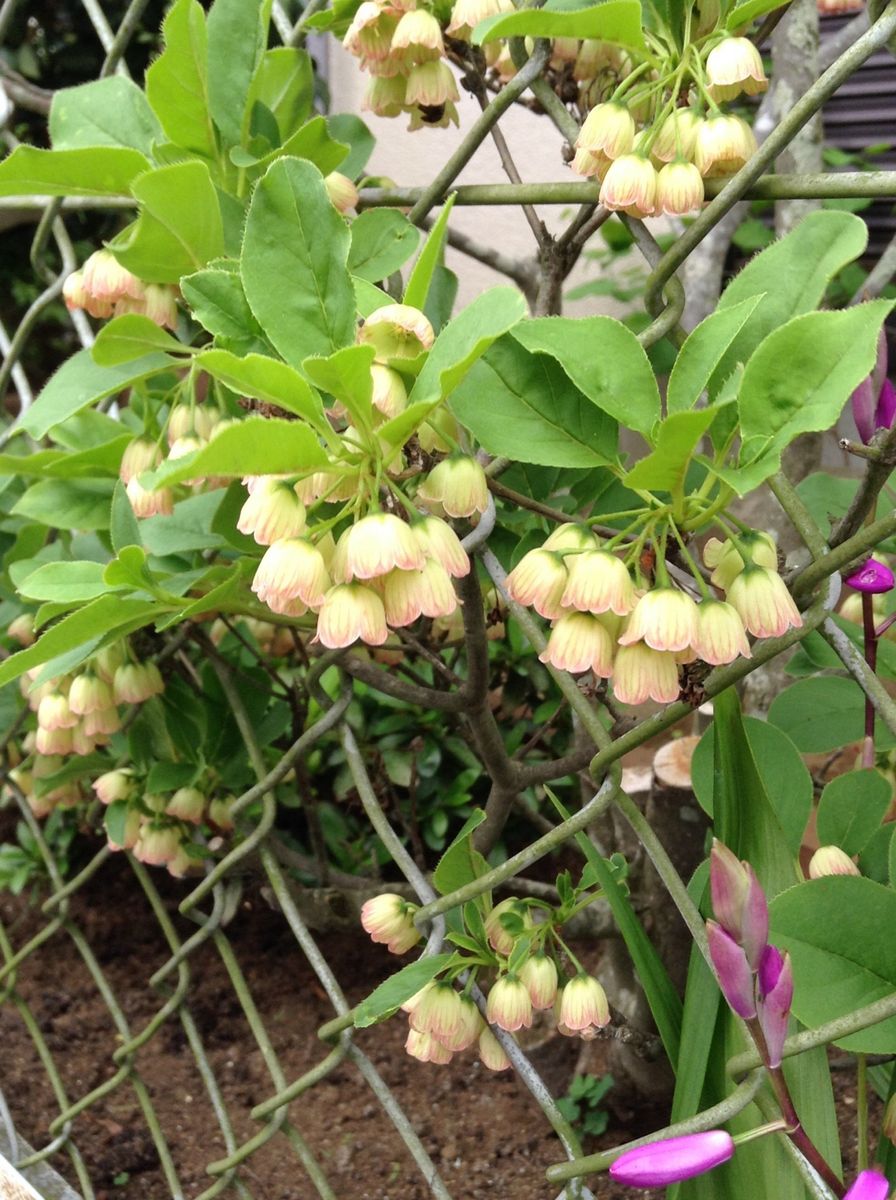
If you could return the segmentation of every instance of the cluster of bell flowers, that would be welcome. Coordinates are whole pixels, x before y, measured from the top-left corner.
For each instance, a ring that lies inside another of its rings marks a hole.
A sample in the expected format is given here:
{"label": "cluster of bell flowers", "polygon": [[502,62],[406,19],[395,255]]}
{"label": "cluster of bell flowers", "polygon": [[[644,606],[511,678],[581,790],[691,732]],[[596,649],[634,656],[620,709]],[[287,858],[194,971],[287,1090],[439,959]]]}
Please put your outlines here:
{"label": "cluster of bell flowers", "polygon": [[[400,1005],[410,1018],[406,1049],[413,1058],[445,1065],[454,1055],[476,1044],[482,1062],[493,1071],[507,1070],[511,1063],[489,1025],[511,1034],[532,1026],[535,1012],[552,1010],[560,1034],[589,1040],[610,1022],[607,997],[599,981],[581,970],[564,983],[554,956],[535,948],[515,971],[505,966],[516,945],[516,937],[501,924],[501,914],[520,911],[519,899],[511,896],[493,908],[485,919],[484,929],[500,970],[488,991],[485,1021],[472,998],[446,981],[433,981]],[[386,945],[391,953],[403,954],[422,938],[412,919],[418,908],[395,893],[384,893],[367,900],[361,910],[361,924],[374,942]]]}
{"label": "cluster of bell flowers", "polygon": [[775,546],[768,534],[747,535],[736,544],[710,539],[703,556],[712,571],[711,582],[726,592],[726,601],[707,596],[698,604],[684,591],[670,583],[647,589],[637,588],[626,563],[585,527],[570,523],[559,526],[539,548],[528,552],[508,575],[504,586],[511,599],[551,621],[551,632],[540,660],[569,673],[593,672],[597,677],[612,679],[615,697],[622,703],[671,702],[679,695],[679,666],[699,659],[714,666],[752,655],[746,633],[759,637],[777,636],[801,623],[801,617],[778,572]]}
{"label": "cluster of bell flowers", "polygon": [[746,37],[725,37],[711,48],[705,61],[705,97],[711,108],[706,112],[701,98],[695,94],[687,106],[678,106],[681,90],[662,107],[656,119],[639,130],[636,118],[639,106],[620,97],[599,103],[590,111],[577,138],[572,166],[579,175],[600,179],[600,204],[638,219],[661,214],[680,216],[699,210],[704,200],[704,179],[728,176],[739,171],[756,151],[757,145],[752,129],[741,116],[723,113],[717,105],[743,95],[755,95],[769,86],[758,50]]}
{"label": "cluster of bell flowers", "polygon": [[101,774],[91,785],[96,797],[104,806],[125,805],[122,819],[114,827],[121,830],[117,841],[107,833],[108,846],[112,851],[129,850],[140,861],[148,865],[164,866],[173,877],[181,878],[200,866],[206,851],[195,837],[198,830],[228,833],[235,827],[231,811],[233,796],[208,793],[209,789],[194,784],[180,787],[168,793],[150,793],[143,778],[132,768],[117,768]]}
{"label": "cluster of bell flowers", "polygon": [[177,294],[174,288],[165,284],[146,283],[122,266],[109,250],[99,250],[91,254],[80,269],[69,274],[63,284],[63,298],[69,311],[84,310],[97,319],[127,314],[144,315],[160,326],[175,329],[177,322]]}

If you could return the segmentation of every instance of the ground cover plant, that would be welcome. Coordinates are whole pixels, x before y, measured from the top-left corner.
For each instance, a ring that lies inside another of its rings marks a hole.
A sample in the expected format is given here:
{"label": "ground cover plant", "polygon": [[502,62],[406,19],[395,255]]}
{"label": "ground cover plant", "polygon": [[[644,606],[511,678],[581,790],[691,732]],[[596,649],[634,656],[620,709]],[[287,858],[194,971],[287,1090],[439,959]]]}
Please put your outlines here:
{"label": "ground cover plant", "polygon": [[[668,1188],[672,1197],[886,1200],[896,1183],[896,843],[893,839],[893,494],[896,400],[887,353],[894,251],[870,263],[860,201],[896,195],[895,172],[780,170],[827,98],[896,37],[896,0],[872,6],[784,111],[757,99],[794,82],[761,53],[817,7],[750,0],[423,4],[413,0],[313,1],[295,14],[268,0],[174,0],[142,81],[120,66],[146,6],[136,0],[105,33],[98,77],[51,93],[46,146],[8,124],[0,199],[9,211],[41,213],[31,251],[40,291],[5,344],[1,377],[11,396],[0,451],[4,657],[0,665],[4,793],[20,824],[0,851],[0,882],[46,917],[21,946],[4,930],[0,979],[24,1014],[16,972],[55,936],[71,936],[117,1027],[109,1075],[74,1095],[32,1014],[25,1017],[59,1108],[43,1147],[15,1158],[28,1168],[65,1153],[82,1196],[97,1194],[77,1145],[77,1119],[120,1087],[133,1089],[172,1196],[185,1194],[137,1056],[169,1022],[180,1022],[225,1140],[197,1195],[252,1194],[251,1156],[277,1134],[291,1147],[306,1190],[338,1195],[303,1132],[302,1104],[347,1061],[380,1101],[433,1196],[451,1195],[423,1139],[357,1041],[356,1031],[402,1023],[408,1071],[433,1071],[464,1055],[487,1073],[516,1072],[557,1139],[543,1194],[586,1197],[608,1188]],[[246,894],[264,895],[281,912],[331,1008],[314,1066],[288,1081],[225,932]],[[149,979],[160,1007],[136,1032],[73,917],[72,897],[113,870],[111,855],[126,855],[171,954]],[[369,77],[365,110],[408,121],[410,139],[458,122],[459,81],[482,109],[428,186],[412,189],[371,174],[375,141],[358,113],[330,113],[305,40],[312,31],[340,41]],[[237,1138],[190,1007],[190,962],[209,943],[219,955],[272,1081],[250,1110],[258,1132]],[[687,271],[735,234],[743,200],[817,203],[787,218],[695,314]],[[642,255],[648,272],[629,316],[562,316],[565,282],[583,253],[612,264],[617,251]],[[386,980],[350,1006],[327,957],[327,933],[361,928],[396,961]],[[516,104],[534,109],[570,170],[564,182],[523,184],[500,118]],[[552,1092],[529,1055],[531,1031],[613,1047],[613,1075],[583,1067]],[[533,232],[531,261],[451,227],[462,205],[520,205]],[[584,1139],[605,1135],[609,1089],[647,1098],[663,1114],[647,1136],[588,1153]],[[62,301],[81,344],[33,390],[22,353]],[[857,1079],[858,1150],[843,1163],[829,1048],[845,1053]],[[645,804],[623,772],[633,753],[662,744],[682,754],[683,775],[661,774]],[[509,281],[459,306],[449,245],[503,273]],[[510,183],[458,186],[457,176],[484,140],[493,140]],[[842,470],[803,470],[807,447],[841,449]],[[44,103],[19,70],[4,66],[14,101]],[[568,205],[563,232],[549,232],[536,205]],[[72,246],[69,213],[103,213]],[[706,732],[670,741],[709,713]]]}

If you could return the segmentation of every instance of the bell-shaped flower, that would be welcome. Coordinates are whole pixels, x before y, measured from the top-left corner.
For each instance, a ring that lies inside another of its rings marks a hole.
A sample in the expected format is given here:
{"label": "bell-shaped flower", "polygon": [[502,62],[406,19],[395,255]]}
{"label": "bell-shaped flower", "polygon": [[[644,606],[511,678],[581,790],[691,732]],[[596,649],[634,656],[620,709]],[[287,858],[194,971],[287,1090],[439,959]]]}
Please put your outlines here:
{"label": "bell-shaped flower", "polygon": [[590,670],[604,678],[609,678],[613,670],[614,642],[608,630],[599,617],[583,612],[571,612],[563,615],[554,623],[546,647],[539,657],[542,662],[571,673],[580,673]]}
{"label": "bell-shaped flower", "polygon": [[676,652],[688,649],[694,641],[697,627],[697,606],[690,596],[680,590],[670,587],[659,587],[647,592],[638,600],[625,631],[619,638],[620,646],[630,646],[641,640],[652,649],[660,651]]}
{"label": "bell-shaped flower", "polygon": [[616,698],[620,703],[639,705],[651,700],[661,703],[669,703],[677,699],[679,694],[678,662],[674,653],[654,650],[641,641],[631,645],[620,645],[614,664],[613,679],[613,688]]}
{"label": "bell-shaped flower", "polygon": [[737,610],[748,632],[758,637],[765,638],[782,636],[789,628],[800,628],[804,622],[784,582],[776,572],[765,568],[749,565],[733,581],[727,595],[728,602]]}
{"label": "bell-shaped flower", "polygon": [[838,845],[826,845],[816,850],[809,862],[808,873],[811,880],[833,875],[846,875],[859,876],[861,873],[855,863]]}

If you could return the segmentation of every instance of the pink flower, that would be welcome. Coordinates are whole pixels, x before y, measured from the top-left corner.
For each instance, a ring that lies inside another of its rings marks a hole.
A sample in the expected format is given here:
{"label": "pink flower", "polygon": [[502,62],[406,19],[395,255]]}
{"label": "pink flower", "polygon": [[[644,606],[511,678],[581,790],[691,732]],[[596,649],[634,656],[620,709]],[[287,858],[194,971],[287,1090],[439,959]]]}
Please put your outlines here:
{"label": "pink flower", "polygon": [[688,1179],[710,1170],[732,1158],[735,1147],[731,1136],[723,1130],[715,1130],[656,1141],[625,1152],[611,1165],[609,1173],[614,1180],[628,1186],[643,1188],[658,1187]]}
{"label": "pink flower", "polygon": [[861,1172],[845,1195],[843,1200],[887,1200],[890,1190],[890,1185],[886,1177],[875,1170],[867,1170]]}
{"label": "pink flower", "polygon": [[848,586],[860,592],[872,594],[886,593],[892,590],[896,584],[893,572],[887,564],[870,557],[862,566],[844,579]]}

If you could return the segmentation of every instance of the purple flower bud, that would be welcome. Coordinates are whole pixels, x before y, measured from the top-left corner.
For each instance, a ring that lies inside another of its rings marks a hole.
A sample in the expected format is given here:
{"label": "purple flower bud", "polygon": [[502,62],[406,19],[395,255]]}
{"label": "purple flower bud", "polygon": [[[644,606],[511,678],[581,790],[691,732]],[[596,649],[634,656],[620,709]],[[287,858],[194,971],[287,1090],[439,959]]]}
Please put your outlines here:
{"label": "purple flower bud", "polygon": [[710,920],[707,924],[707,935],[711,959],[716,973],[719,985],[728,1004],[739,1016],[748,1019],[756,1016],[753,975],[744,950],[730,935],[715,922]]}
{"label": "purple flower bud", "polygon": [[769,920],[767,900],[755,874],[748,864],[740,862],[732,852],[719,841],[714,841],[710,863],[710,883],[714,913],[719,923],[729,936],[743,948],[750,966],[757,970],[762,951],[767,943]]}
{"label": "purple flower bud", "polygon": [[890,380],[884,380],[878,399],[876,414],[877,427],[888,429],[892,427],[896,416],[896,388]]}
{"label": "purple flower bud", "polygon": [[783,1046],[787,1033],[788,1020],[793,996],[793,978],[790,958],[787,953],[783,954],[774,946],[767,946],[760,963],[758,985],[759,999],[757,1008],[759,1020],[768,1048],[768,1066],[777,1067],[781,1064]]}
{"label": "purple flower bud", "polygon": [[609,1172],[612,1178],[623,1185],[642,1188],[657,1187],[685,1180],[710,1170],[731,1158],[735,1148],[731,1136],[721,1129],[662,1140],[638,1147],[621,1154],[611,1166]]}
{"label": "purple flower bud", "polygon": [[885,564],[873,558],[869,558],[861,567],[846,578],[847,585],[858,591],[866,593],[884,593],[893,589],[896,584],[896,578],[890,568]]}
{"label": "purple flower bud", "polygon": [[846,1194],[843,1200],[887,1200],[890,1190],[890,1186],[887,1179],[876,1170],[865,1170],[860,1173]]}
{"label": "purple flower bud", "polygon": [[890,427],[892,423],[892,414],[888,421],[885,414],[892,408],[892,398],[888,393],[885,397],[885,389],[889,386],[886,379],[888,363],[886,333],[881,329],[878,344],[877,360],[871,374],[857,387],[852,396],[852,407],[854,420],[861,440],[868,445],[877,429]]}

